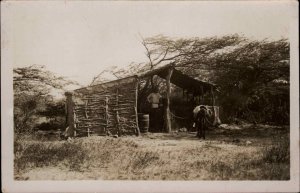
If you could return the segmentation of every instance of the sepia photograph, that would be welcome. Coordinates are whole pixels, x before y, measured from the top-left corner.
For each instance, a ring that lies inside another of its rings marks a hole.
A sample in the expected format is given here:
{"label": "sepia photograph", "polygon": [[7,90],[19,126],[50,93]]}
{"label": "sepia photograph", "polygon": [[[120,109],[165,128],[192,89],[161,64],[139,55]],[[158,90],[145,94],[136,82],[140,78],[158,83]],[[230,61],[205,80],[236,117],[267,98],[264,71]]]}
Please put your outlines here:
{"label": "sepia photograph", "polygon": [[163,192],[234,192],[238,191],[299,192],[299,76],[298,1],[290,1],[26,1],[1,1],[1,120],[2,146],[1,163],[3,192]]}

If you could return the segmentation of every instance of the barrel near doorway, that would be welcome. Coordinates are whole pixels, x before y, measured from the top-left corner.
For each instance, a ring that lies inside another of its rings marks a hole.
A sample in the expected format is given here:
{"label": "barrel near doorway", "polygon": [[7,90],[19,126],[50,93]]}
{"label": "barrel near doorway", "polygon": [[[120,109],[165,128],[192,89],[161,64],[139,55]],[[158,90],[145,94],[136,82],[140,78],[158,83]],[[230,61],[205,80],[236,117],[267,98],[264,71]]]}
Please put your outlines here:
{"label": "barrel near doorway", "polygon": [[138,114],[138,120],[139,128],[141,133],[147,133],[149,129],[149,114]]}

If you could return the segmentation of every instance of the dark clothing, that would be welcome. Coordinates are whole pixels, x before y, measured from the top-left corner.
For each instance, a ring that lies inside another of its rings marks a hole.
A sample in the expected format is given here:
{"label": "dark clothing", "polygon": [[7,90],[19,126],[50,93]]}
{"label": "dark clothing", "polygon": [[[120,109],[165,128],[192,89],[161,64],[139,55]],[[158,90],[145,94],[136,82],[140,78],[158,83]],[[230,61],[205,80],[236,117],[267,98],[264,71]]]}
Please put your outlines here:
{"label": "dark clothing", "polygon": [[152,132],[156,131],[157,127],[156,129],[157,123],[157,114],[158,108],[152,108],[150,109],[150,113],[149,120],[150,118],[149,122],[150,121],[149,127],[149,131]]}
{"label": "dark clothing", "polygon": [[156,90],[147,97],[147,101],[151,104],[150,114],[149,119],[150,117],[149,123],[150,121],[149,127],[149,131],[152,132],[159,132],[160,130],[160,110],[159,105],[161,97],[161,96]]}
{"label": "dark clothing", "polygon": [[196,119],[196,125],[197,131],[197,135],[199,138],[203,137],[201,138],[205,139],[205,132],[207,128],[207,120],[206,122],[207,117],[207,113],[206,109],[202,109],[202,107],[198,113],[197,112]]}
{"label": "dark clothing", "polygon": [[151,108],[150,110],[150,114],[149,119],[150,117],[149,123],[150,121],[149,130],[151,132],[161,132],[162,130],[162,118],[163,120],[162,114],[162,110],[159,108]]}

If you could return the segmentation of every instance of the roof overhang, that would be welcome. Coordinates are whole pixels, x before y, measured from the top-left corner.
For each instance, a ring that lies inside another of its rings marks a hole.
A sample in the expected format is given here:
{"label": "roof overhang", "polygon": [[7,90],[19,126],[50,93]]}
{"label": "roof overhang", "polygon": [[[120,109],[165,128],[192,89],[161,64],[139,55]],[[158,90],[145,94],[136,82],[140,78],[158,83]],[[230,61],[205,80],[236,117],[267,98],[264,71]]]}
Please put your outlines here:
{"label": "roof overhang", "polygon": [[168,72],[170,68],[173,68],[173,72],[170,81],[173,84],[179,87],[187,90],[190,92],[197,94],[202,94],[206,92],[211,91],[211,89],[215,90],[217,88],[215,84],[210,83],[198,80],[191,77],[183,73],[175,68],[174,65],[170,64],[157,69],[154,69],[143,74],[138,75],[139,78],[146,78],[151,76],[156,75],[164,79],[166,79]]}
{"label": "roof overhang", "polygon": [[172,63],[171,63],[158,68],[157,68],[135,75],[124,78],[106,82],[81,88],[74,90],[75,92],[82,91],[86,91],[90,90],[94,88],[100,88],[104,89],[111,86],[117,85],[128,82],[129,81],[146,78],[156,75],[164,79],[166,79],[167,76],[170,69],[173,69],[172,75],[170,81],[173,84],[183,89],[188,91],[188,92],[201,95],[212,90],[216,90],[217,86],[214,84],[203,81],[198,80],[191,77],[187,75],[176,69],[174,64]]}

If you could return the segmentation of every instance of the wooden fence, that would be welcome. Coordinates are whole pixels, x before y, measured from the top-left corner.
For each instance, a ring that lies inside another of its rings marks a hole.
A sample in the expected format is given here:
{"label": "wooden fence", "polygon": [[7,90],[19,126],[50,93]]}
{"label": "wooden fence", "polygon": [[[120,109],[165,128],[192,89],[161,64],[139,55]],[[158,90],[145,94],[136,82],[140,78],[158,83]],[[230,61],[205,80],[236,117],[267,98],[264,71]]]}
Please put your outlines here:
{"label": "wooden fence", "polygon": [[138,82],[136,77],[130,77],[107,83],[96,85],[75,90],[72,97],[74,118],[74,128],[76,132],[76,135],[82,136],[97,135],[128,135],[139,134],[137,115],[137,86]]}

